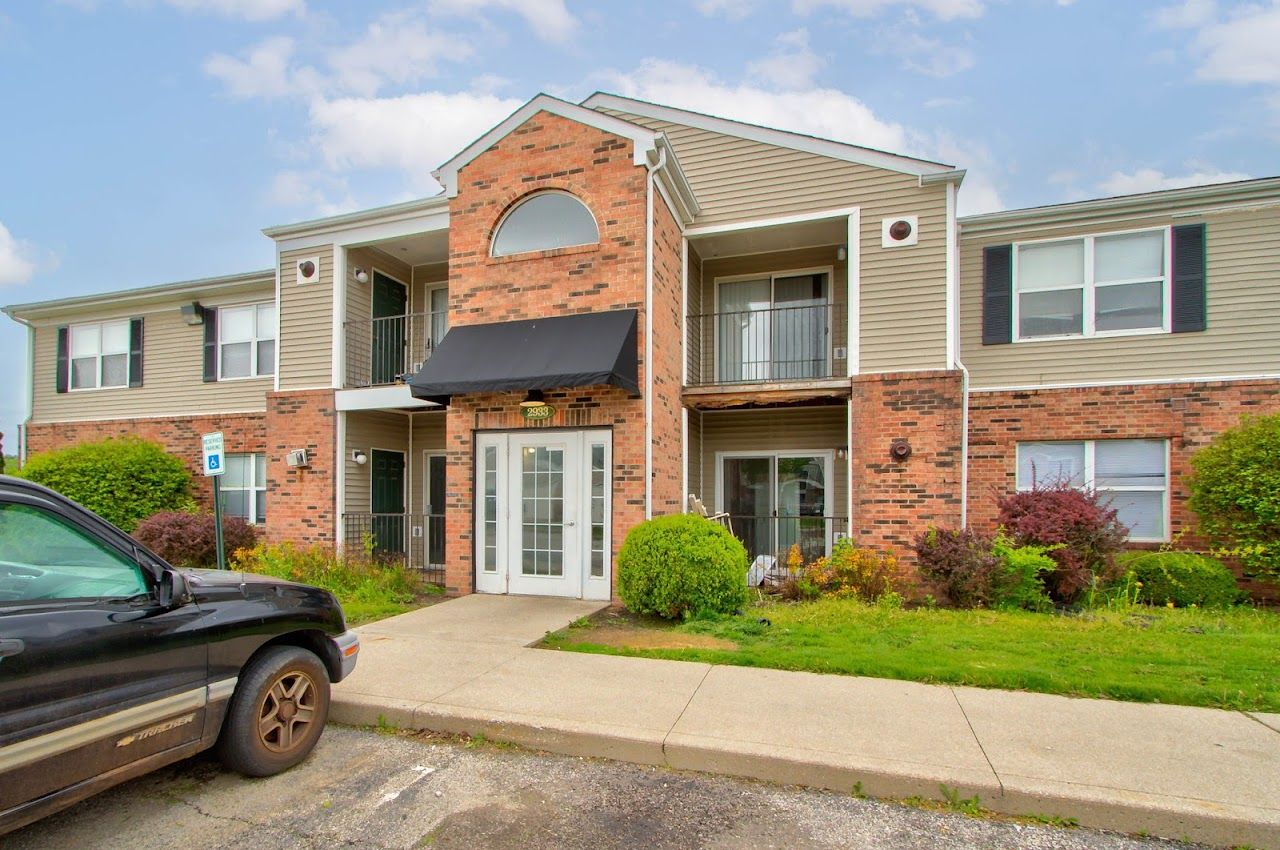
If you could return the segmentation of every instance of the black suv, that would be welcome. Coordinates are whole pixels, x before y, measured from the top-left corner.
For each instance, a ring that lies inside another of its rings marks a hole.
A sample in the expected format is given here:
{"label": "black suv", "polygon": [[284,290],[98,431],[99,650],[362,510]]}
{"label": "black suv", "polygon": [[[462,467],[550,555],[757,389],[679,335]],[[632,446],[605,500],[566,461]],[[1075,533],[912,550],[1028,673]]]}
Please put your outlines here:
{"label": "black suv", "polygon": [[0,475],[0,835],[116,784],[214,746],[229,768],[259,777],[289,768],[305,758],[322,733],[329,706],[329,687],[354,669],[359,645],[334,597],[326,590],[235,571],[177,570],[106,521],[47,488]]}

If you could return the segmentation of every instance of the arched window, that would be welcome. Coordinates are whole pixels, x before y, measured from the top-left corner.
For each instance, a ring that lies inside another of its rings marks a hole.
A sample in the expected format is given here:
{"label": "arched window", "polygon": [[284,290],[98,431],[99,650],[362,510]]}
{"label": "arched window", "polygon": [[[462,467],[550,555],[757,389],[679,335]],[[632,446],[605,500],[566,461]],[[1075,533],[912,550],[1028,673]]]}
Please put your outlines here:
{"label": "arched window", "polygon": [[521,202],[508,213],[499,225],[492,242],[491,256],[500,257],[534,251],[540,251],[572,246],[593,244],[599,241],[599,234],[594,217],[585,205],[575,197],[565,192],[548,191],[536,194]]}

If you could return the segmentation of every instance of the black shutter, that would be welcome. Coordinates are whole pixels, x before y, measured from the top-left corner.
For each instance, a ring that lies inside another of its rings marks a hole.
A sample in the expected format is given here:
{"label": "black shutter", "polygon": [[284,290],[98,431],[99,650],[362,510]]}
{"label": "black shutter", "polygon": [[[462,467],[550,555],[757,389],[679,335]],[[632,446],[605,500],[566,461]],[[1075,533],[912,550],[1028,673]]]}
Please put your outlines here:
{"label": "black shutter", "polygon": [[203,382],[214,382],[218,381],[217,366],[217,341],[218,337],[217,324],[217,309],[205,307],[204,312],[203,375]]}
{"label": "black shutter", "polygon": [[143,340],[144,322],[143,318],[133,318],[130,322],[129,380],[129,387],[141,387],[143,383]]}
{"label": "black shutter", "polygon": [[982,341],[984,345],[1005,344],[1012,342],[1012,305],[1013,291],[1012,268],[1012,245],[998,245],[985,248],[983,254],[983,306]]}
{"label": "black shutter", "polygon": [[69,328],[65,326],[57,327],[57,346],[56,379],[55,387],[57,393],[67,393],[69,385]]}
{"label": "black shutter", "polygon": [[1207,327],[1207,279],[1205,254],[1206,248],[1206,226],[1201,223],[1173,227],[1172,329],[1173,333],[1204,331]]}

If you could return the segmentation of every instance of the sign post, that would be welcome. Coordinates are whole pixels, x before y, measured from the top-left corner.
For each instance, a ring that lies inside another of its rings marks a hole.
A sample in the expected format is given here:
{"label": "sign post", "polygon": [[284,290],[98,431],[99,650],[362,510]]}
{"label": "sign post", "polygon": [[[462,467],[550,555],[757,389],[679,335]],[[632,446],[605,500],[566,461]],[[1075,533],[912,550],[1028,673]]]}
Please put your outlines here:
{"label": "sign post", "polygon": [[220,493],[220,479],[225,471],[224,439],[221,431],[202,435],[203,467],[204,475],[212,478],[215,528],[215,544],[218,570],[226,570],[224,546],[222,511]]}

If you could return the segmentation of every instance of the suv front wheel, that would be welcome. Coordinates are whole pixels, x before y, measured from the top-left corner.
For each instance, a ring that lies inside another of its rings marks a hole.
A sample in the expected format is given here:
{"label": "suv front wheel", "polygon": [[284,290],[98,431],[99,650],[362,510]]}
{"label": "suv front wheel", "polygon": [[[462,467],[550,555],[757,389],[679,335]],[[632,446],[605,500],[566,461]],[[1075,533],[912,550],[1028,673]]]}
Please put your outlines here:
{"label": "suv front wheel", "polygon": [[330,687],[325,666],[312,652],[293,646],[277,646],[266,650],[244,670],[233,696],[217,745],[219,757],[228,768],[249,776],[269,776],[294,766],[308,755],[323,731],[329,709]]}

